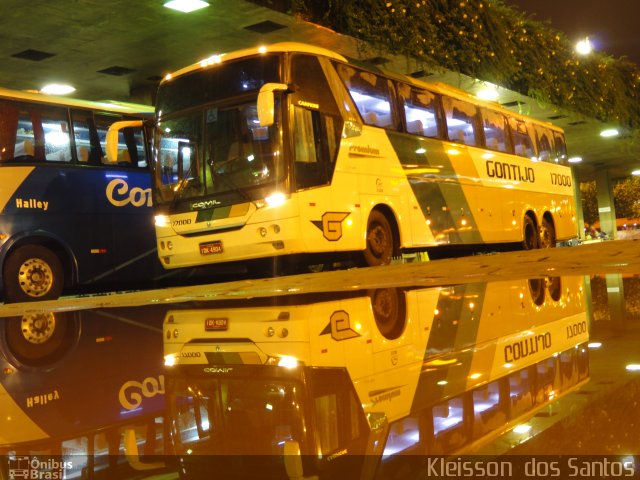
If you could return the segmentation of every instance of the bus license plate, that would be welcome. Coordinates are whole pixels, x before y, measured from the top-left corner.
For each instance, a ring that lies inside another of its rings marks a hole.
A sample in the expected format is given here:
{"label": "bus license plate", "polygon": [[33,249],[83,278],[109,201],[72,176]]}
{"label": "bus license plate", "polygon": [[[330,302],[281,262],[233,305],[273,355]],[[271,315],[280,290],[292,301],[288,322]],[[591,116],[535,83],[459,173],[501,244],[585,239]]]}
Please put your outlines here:
{"label": "bus license plate", "polygon": [[199,245],[201,255],[219,254],[223,252],[223,246],[221,241],[217,241],[213,242],[205,243]]}
{"label": "bus license plate", "polygon": [[205,331],[222,331],[228,329],[228,318],[218,317],[220,318],[205,318]]}

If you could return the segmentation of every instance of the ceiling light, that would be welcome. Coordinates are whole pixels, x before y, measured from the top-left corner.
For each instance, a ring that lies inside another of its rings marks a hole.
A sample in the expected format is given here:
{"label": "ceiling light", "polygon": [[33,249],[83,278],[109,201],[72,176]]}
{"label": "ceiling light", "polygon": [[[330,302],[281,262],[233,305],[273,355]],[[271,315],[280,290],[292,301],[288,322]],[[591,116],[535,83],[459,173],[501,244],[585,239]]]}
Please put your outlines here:
{"label": "ceiling light", "polygon": [[209,6],[209,3],[201,0],[171,0],[163,5],[168,8],[187,13]]}
{"label": "ceiling light", "polygon": [[499,93],[495,87],[487,85],[483,88],[477,92],[476,97],[482,100],[492,101],[496,101],[499,97]]}
{"label": "ceiling light", "polygon": [[571,157],[566,160],[570,163],[579,163],[583,161],[582,157],[576,156],[575,157]]}
{"label": "ceiling light", "polygon": [[640,170],[634,170],[630,173],[634,176],[640,176]]}
{"label": "ceiling light", "polygon": [[611,128],[613,129],[606,129],[600,132],[600,136],[605,138],[614,137],[619,135],[619,131],[617,129]]}
{"label": "ceiling light", "polygon": [[76,89],[70,85],[56,84],[50,84],[43,87],[40,91],[41,93],[55,95],[64,95],[69,94],[75,91]]}

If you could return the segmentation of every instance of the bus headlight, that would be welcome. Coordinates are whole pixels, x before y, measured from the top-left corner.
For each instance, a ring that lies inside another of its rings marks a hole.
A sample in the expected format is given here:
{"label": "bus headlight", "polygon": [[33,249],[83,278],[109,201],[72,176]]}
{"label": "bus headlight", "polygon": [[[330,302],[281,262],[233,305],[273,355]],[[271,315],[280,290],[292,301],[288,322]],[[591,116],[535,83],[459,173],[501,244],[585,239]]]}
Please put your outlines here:
{"label": "bus headlight", "polygon": [[170,221],[168,216],[166,215],[156,215],[155,218],[155,226],[158,227],[166,227],[170,225]]}
{"label": "bus headlight", "polygon": [[265,200],[267,204],[267,206],[272,207],[277,207],[283,205],[285,202],[286,198],[284,194],[277,192],[265,198]]}
{"label": "bus headlight", "polygon": [[272,208],[278,207],[284,204],[286,200],[286,195],[280,192],[276,192],[268,196],[263,199],[258,200],[254,202],[257,208],[271,207]]}
{"label": "bus headlight", "polygon": [[169,354],[164,356],[164,365],[168,367],[174,366],[176,363],[176,358],[174,354]]}

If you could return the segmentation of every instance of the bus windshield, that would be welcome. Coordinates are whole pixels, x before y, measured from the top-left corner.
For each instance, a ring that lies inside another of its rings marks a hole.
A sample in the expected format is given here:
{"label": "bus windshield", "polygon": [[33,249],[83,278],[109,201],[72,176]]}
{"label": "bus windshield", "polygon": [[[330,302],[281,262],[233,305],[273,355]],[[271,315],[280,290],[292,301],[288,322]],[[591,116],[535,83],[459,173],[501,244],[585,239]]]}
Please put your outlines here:
{"label": "bus windshield", "polygon": [[173,436],[177,455],[257,455],[282,456],[286,441],[297,441],[303,451],[308,447],[304,437],[306,432],[301,395],[302,388],[295,381],[263,378],[245,379],[191,379],[177,378],[175,382],[170,402],[175,431]]}
{"label": "bus windshield", "polygon": [[279,80],[279,57],[254,57],[237,62],[229,62],[177,78],[175,82],[168,82],[160,88],[158,102],[158,126],[155,139],[156,155],[155,183],[158,203],[236,192],[270,184],[282,178],[285,170],[278,142],[279,120],[270,127],[259,126],[256,103],[258,91],[263,84]]}

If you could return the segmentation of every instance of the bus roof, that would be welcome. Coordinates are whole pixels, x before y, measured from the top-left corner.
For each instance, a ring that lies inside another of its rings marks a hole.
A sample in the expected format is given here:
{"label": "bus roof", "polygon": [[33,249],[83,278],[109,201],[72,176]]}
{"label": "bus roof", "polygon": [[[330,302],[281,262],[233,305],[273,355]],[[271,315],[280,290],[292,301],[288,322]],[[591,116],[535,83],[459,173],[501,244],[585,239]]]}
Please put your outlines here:
{"label": "bus roof", "polygon": [[359,67],[365,68],[375,73],[381,74],[387,77],[441,94],[472,102],[477,105],[487,107],[515,117],[527,120],[553,129],[562,132],[561,128],[547,121],[540,120],[521,114],[512,111],[495,102],[480,99],[468,92],[441,82],[428,82],[419,80],[411,76],[379,68],[354,59],[350,59],[328,49],[298,42],[280,42],[274,44],[244,49],[212,56],[197,63],[192,64],[166,76],[160,84],[169,81],[174,78],[230,60],[257,55],[276,52],[290,52],[307,53],[326,57]]}
{"label": "bus roof", "polygon": [[94,110],[101,110],[116,113],[136,115],[151,115],[155,112],[153,106],[128,102],[124,102],[108,100],[100,101],[93,101],[63,97],[32,92],[8,89],[0,87],[0,99],[5,98],[15,100],[22,100],[55,105],[62,105],[70,107],[82,108]]}

